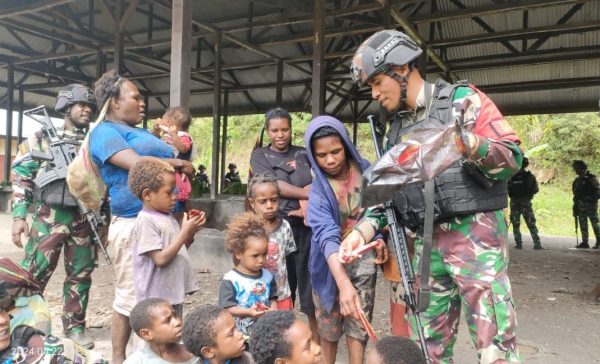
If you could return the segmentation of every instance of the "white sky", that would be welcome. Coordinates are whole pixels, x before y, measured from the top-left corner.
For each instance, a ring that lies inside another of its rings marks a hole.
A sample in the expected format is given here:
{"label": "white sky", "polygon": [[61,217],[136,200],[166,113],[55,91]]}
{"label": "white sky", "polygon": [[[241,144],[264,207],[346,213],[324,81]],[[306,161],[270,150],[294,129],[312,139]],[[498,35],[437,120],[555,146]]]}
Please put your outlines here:
{"label": "white sky", "polygon": [[[23,136],[24,138],[29,136],[41,128],[41,124],[30,118],[24,115],[23,120]],[[7,114],[5,109],[0,109],[0,137],[6,137],[7,121]],[[18,121],[18,112],[13,112],[12,127],[12,136],[15,137],[17,136]],[[57,128],[62,126],[64,122],[64,119],[55,118],[51,118],[55,127]]]}

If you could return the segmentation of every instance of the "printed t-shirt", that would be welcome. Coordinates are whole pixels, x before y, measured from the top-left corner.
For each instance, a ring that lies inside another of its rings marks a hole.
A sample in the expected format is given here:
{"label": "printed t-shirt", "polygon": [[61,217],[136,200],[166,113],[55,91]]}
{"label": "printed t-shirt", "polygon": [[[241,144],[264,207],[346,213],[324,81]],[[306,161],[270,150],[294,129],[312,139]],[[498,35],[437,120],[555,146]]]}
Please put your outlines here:
{"label": "printed t-shirt", "polygon": [[[228,272],[224,275],[221,283],[219,295],[219,306],[226,308],[236,306],[240,306],[246,308],[250,308],[259,303],[269,307],[270,301],[277,299],[277,285],[272,274],[267,270],[263,268],[258,275],[250,275],[242,273],[235,269]],[[250,317],[234,317],[238,329],[243,333],[249,335],[249,328],[256,320]]]}
{"label": "printed t-shirt", "polygon": [[362,183],[362,175],[358,166],[354,160],[350,160],[350,170],[346,180],[340,181],[327,177],[337,199],[339,207],[340,224],[342,239],[350,232],[362,216],[363,208],[361,208],[361,197],[360,195]]}
{"label": "printed t-shirt", "polygon": [[277,285],[277,298],[279,301],[284,300],[291,296],[291,291],[288,280],[288,276],[286,262],[286,257],[297,250],[292,231],[290,225],[286,220],[280,219],[281,223],[269,236],[268,252],[266,262],[263,268],[272,273]]}

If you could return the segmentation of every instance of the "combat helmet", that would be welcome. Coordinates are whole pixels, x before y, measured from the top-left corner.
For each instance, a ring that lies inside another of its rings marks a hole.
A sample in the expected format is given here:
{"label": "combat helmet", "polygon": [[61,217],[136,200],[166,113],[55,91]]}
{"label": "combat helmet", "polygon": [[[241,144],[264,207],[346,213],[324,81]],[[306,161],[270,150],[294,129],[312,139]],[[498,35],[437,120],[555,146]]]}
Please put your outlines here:
{"label": "combat helmet", "polygon": [[412,63],[420,57],[423,52],[421,48],[408,36],[400,31],[392,30],[382,30],[372,35],[361,44],[354,55],[351,66],[351,75],[354,81],[361,87],[365,85],[370,79],[380,73],[385,73],[394,78],[395,72],[391,71],[391,66],[399,66]]}
{"label": "combat helmet", "polygon": [[79,84],[70,84],[63,90],[58,93],[55,109],[58,112],[66,113],[70,106],[76,103],[84,103],[90,105],[95,113],[97,108],[96,100],[92,91],[89,87]]}

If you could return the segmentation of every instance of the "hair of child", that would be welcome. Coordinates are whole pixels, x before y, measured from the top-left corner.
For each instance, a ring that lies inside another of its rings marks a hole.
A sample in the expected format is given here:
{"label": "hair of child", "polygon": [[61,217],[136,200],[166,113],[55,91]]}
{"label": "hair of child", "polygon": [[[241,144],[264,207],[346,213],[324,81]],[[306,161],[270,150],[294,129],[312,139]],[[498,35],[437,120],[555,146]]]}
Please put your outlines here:
{"label": "hair of child", "polygon": [[146,158],[139,161],[130,169],[128,177],[128,185],[133,194],[140,199],[142,198],[142,192],[146,189],[155,192],[159,190],[163,183],[164,175],[167,174],[175,174],[175,169],[167,163],[157,158]]}
{"label": "hair of child", "polygon": [[96,103],[100,109],[108,99],[114,97],[119,99],[121,87],[124,81],[128,80],[127,79],[118,74],[115,70],[111,70],[106,72],[95,82],[94,89],[94,96],[96,99]]}
{"label": "hair of child", "polygon": [[273,184],[277,190],[278,196],[280,193],[280,189],[276,178],[269,172],[265,172],[253,176],[249,182],[247,188],[247,194],[248,198],[254,198],[254,187],[258,185],[265,184]]}
{"label": "hair of child", "polygon": [[285,358],[290,356],[291,352],[291,343],[288,341],[286,333],[292,326],[296,318],[293,311],[268,311],[254,323],[250,336],[249,345],[256,364],[273,364],[276,358]]}
{"label": "hair of child", "polygon": [[165,304],[170,305],[169,301],[159,298],[151,298],[140,301],[136,304],[132,310],[129,317],[129,322],[132,329],[139,337],[140,335],[140,331],[143,329],[149,329],[152,325],[152,321],[155,317],[153,311],[158,307]]}
{"label": "hair of child", "polygon": [[192,120],[192,117],[190,113],[188,108],[180,106],[172,107],[167,109],[164,114],[163,118],[174,121],[177,126],[183,131],[187,131],[188,130]]}
{"label": "hair of child", "polygon": [[316,140],[321,139],[326,137],[335,136],[341,139],[341,136],[337,130],[330,126],[323,126],[315,131],[312,135],[310,141],[311,149],[314,149],[314,144]]}
{"label": "hair of child", "polygon": [[228,225],[225,240],[225,250],[232,254],[233,263],[237,265],[239,262],[234,255],[237,253],[243,253],[246,248],[246,240],[251,237],[262,238],[268,241],[269,237],[264,227],[265,223],[264,219],[251,212],[248,212],[235,216]]}
{"label": "hair of child", "polygon": [[219,315],[226,311],[222,308],[215,305],[204,305],[194,309],[185,316],[183,327],[183,342],[188,351],[194,355],[201,357],[201,352],[203,347],[209,347],[215,345],[214,339],[217,333],[214,330],[214,325]]}
{"label": "hair of child", "polygon": [[267,111],[265,115],[265,129],[269,129],[269,123],[271,119],[276,119],[280,118],[287,119],[291,128],[292,118],[292,117],[286,109],[280,107],[276,107]]}
{"label": "hair of child", "polygon": [[379,339],[375,344],[375,348],[382,359],[384,364],[425,364],[425,360],[422,352],[419,346],[413,341],[406,337],[394,336],[390,336]]}

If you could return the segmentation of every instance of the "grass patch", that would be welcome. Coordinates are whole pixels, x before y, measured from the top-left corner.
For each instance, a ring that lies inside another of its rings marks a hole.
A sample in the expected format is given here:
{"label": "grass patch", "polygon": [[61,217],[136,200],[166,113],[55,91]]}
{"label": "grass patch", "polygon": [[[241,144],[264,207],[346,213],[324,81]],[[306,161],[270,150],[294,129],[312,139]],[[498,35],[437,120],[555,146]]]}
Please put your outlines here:
{"label": "grass patch", "polygon": [[[575,230],[574,221],[572,213],[572,194],[569,187],[552,184],[539,185],[540,191],[535,196],[533,200],[533,207],[537,222],[536,224],[541,235],[564,236],[575,236]],[[521,226],[521,233],[529,233],[523,220]]]}

